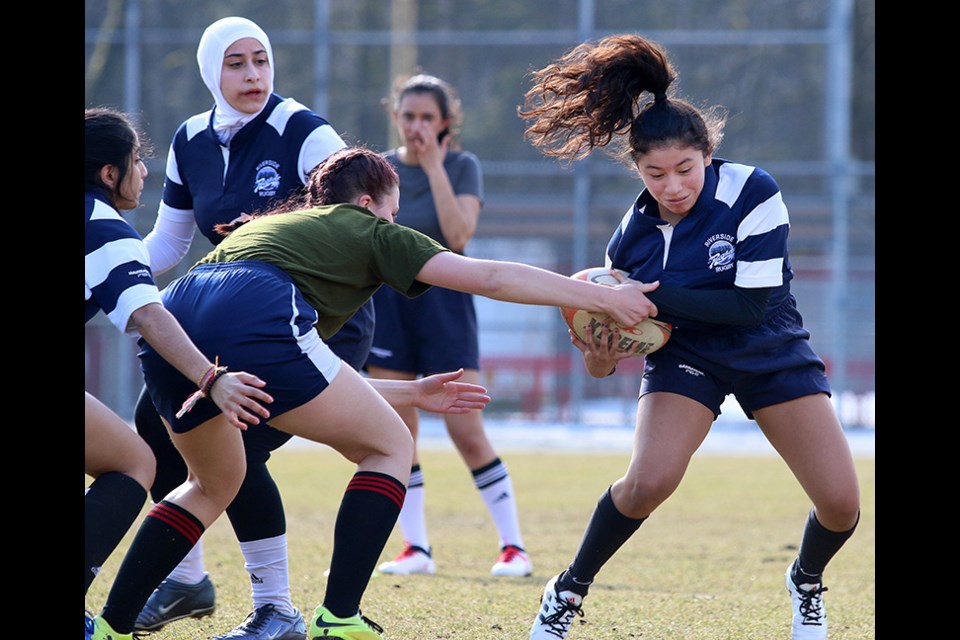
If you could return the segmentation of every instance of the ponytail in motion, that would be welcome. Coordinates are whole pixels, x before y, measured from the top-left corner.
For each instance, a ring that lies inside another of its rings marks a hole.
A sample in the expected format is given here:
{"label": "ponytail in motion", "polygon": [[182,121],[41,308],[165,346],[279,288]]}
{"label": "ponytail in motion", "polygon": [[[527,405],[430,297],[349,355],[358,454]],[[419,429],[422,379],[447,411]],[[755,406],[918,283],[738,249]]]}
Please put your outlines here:
{"label": "ponytail in motion", "polygon": [[635,165],[638,158],[653,149],[672,144],[700,149],[704,154],[712,153],[721,141],[725,114],[716,106],[703,113],[688,102],[668,95],[668,91],[678,75],[661,45],[638,35],[625,34],[605,37],[597,42],[580,44],[549,65],[532,73],[533,85],[526,93],[524,105],[518,108],[518,115],[529,122],[524,136],[544,154],[569,162],[586,157],[593,149],[605,147],[617,136],[627,136],[624,154]]}

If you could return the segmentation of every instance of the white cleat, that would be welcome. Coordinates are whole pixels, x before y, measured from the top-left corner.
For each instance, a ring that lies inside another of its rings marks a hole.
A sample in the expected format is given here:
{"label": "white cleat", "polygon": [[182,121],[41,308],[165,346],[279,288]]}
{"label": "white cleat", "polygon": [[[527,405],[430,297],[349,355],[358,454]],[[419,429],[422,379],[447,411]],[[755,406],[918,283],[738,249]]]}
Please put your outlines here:
{"label": "white cleat", "polygon": [[822,594],[828,589],[820,583],[796,585],[792,577],[792,564],[788,568],[785,575],[786,587],[792,602],[792,640],[827,640],[827,614],[823,603]]}
{"label": "white cleat", "polygon": [[546,585],[541,600],[542,605],[532,626],[530,634],[530,640],[562,640],[566,639],[575,616],[584,616],[581,607],[583,597],[572,591],[557,591],[556,585],[559,575],[552,578]]}
{"label": "white cleat", "polygon": [[436,570],[435,565],[428,551],[407,542],[401,553],[392,560],[383,563],[377,568],[381,573],[399,575],[421,574],[426,575],[434,575]]}
{"label": "white cleat", "polygon": [[533,565],[527,554],[521,549],[513,545],[507,545],[503,549],[495,564],[491,567],[491,574],[494,576],[499,576],[522,577],[531,575],[533,570]]}

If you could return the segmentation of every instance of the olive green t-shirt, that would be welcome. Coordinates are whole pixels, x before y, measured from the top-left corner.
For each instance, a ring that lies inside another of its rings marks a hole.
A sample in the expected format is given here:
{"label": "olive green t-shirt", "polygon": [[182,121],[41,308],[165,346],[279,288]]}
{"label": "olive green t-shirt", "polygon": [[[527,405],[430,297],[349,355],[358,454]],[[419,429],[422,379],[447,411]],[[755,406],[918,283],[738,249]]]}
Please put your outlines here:
{"label": "olive green t-shirt", "polygon": [[230,234],[197,264],[257,260],[274,265],[289,274],[304,297],[318,312],[317,330],[324,339],[332,336],[383,283],[410,297],[417,297],[430,287],[414,279],[429,258],[446,249],[434,240],[417,231],[378,217],[365,208],[349,204],[339,204],[261,217],[247,223]]}

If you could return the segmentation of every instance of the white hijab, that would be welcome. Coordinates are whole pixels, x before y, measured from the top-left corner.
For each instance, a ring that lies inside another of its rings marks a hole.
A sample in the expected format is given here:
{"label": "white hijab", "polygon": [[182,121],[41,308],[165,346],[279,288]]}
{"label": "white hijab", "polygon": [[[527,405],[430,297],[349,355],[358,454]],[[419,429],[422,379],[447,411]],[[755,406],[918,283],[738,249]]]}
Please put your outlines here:
{"label": "white hijab", "polygon": [[[223,61],[227,48],[237,41],[244,38],[253,38],[259,41],[266,51],[271,70],[274,70],[274,59],[271,44],[265,32],[252,21],[241,17],[227,17],[214,22],[204,32],[200,40],[197,53],[197,58],[202,79],[214,97],[216,106],[214,113],[213,128],[222,144],[226,144],[240,128],[260,114],[247,114],[234,109],[223,96],[220,86]],[[267,90],[273,92],[273,72]]]}

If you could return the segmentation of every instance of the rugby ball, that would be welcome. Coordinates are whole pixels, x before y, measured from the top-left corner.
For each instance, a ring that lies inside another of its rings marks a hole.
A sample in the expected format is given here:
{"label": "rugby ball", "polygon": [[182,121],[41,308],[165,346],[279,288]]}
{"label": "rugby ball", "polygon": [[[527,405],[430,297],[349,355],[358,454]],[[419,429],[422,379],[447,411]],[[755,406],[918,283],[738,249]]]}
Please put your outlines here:
{"label": "rugby ball", "polygon": [[[654,352],[663,347],[672,335],[672,324],[649,318],[631,327],[626,327],[605,313],[560,307],[560,311],[567,325],[581,341],[588,342],[598,339],[604,326],[611,331],[615,328],[619,329],[620,338],[617,348],[621,352],[630,350],[636,342],[641,343],[635,355],[640,356]],[[609,286],[620,284],[607,268],[595,267],[582,270],[569,277]],[[628,273],[618,270],[625,278]]]}

